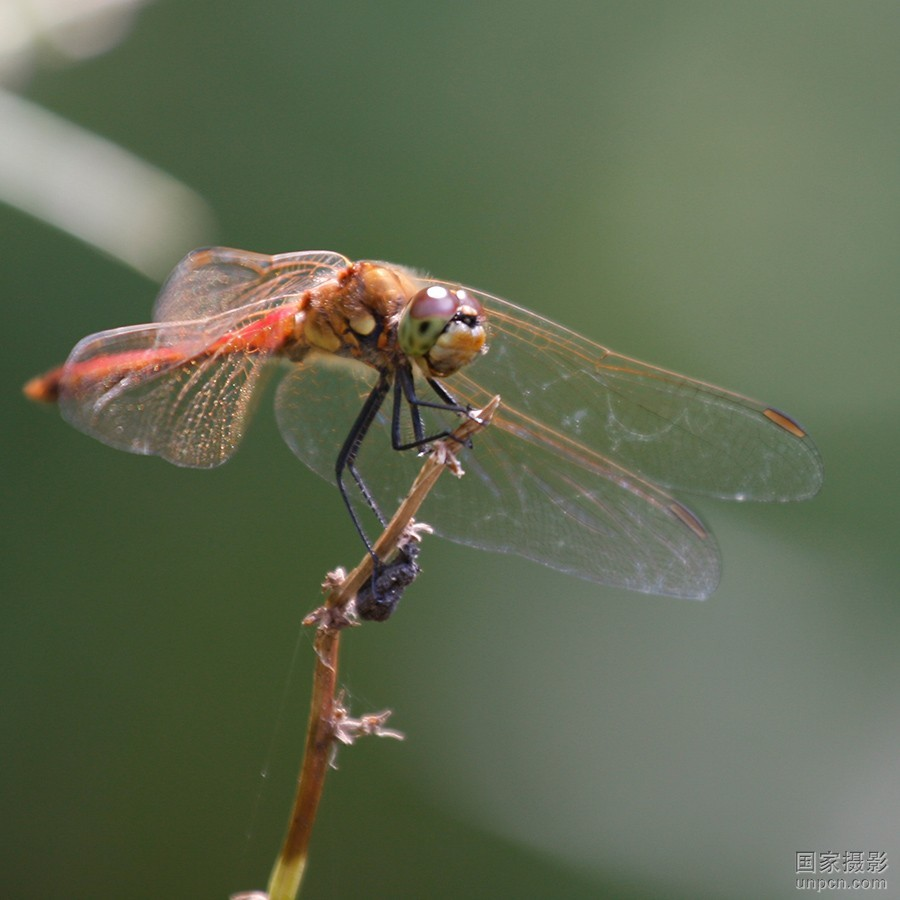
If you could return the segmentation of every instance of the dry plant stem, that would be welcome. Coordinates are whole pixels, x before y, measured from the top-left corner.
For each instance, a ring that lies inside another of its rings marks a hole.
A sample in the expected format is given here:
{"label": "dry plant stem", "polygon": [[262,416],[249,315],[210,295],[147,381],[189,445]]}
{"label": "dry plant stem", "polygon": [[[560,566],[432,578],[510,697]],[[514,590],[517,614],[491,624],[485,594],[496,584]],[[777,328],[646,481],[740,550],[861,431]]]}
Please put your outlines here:
{"label": "dry plant stem", "polygon": [[[334,718],[340,636],[340,629],[332,626],[326,618],[320,623],[315,641],[316,661],[306,743],[297,792],[286,837],[270,878],[268,893],[270,900],[294,900],[298,895],[308,854],[308,847],[331,756],[334,737]],[[445,453],[433,452],[426,459],[406,498],[373,546],[379,559],[387,559],[395,549],[414,516],[447,465]],[[342,582],[331,589],[325,601],[326,609],[339,609],[351,600],[372,575],[372,556],[367,553],[361,562]],[[446,443],[452,454],[453,442],[465,442],[489,423],[499,404],[499,397],[494,397],[484,409],[470,414]]]}

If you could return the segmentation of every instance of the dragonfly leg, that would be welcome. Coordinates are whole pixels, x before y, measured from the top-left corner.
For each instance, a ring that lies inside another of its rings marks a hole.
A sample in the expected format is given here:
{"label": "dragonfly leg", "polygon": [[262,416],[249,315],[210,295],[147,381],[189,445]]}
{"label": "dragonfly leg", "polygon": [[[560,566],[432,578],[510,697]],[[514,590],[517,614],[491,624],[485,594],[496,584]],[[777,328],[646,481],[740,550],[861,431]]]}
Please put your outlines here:
{"label": "dragonfly leg", "polygon": [[[427,382],[432,389],[442,402],[440,404],[428,403],[424,401],[418,401],[418,405],[440,408],[468,416],[472,413],[474,408],[470,405],[462,406],[453,394],[446,389],[442,383],[433,378],[427,378]],[[461,443],[468,449],[471,449],[473,445],[470,437]]]}
{"label": "dragonfly leg", "polygon": [[442,402],[439,404],[429,404],[419,400],[420,405],[437,406],[452,411],[465,414],[472,412],[472,407],[468,405],[464,406],[460,405],[455,396],[450,392],[446,388],[441,382],[433,378],[427,378],[427,382],[432,389]]}
{"label": "dragonfly leg", "polygon": [[[344,479],[345,472],[349,472],[362,497],[384,527],[386,521],[356,465],[360,448],[391,387],[391,379],[387,371],[381,371],[377,382],[366,399],[338,454],[335,467],[337,485],[356,529],[372,557],[374,565],[371,582],[364,600],[363,618],[386,618],[394,608],[402,590],[418,572],[414,555],[409,558],[402,556],[388,565],[375,554],[373,547],[353,506]],[[420,408],[427,407],[463,414],[470,411],[459,406],[448,392],[436,383],[431,385],[441,402],[437,403],[420,400],[416,395],[412,373],[408,367],[399,367],[394,374],[392,406],[392,445],[395,450],[419,448],[440,439],[454,436],[449,429],[427,436]],[[401,418],[404,405],[409,409],[414,438],[411,442],[404,442],[402,437]]]}
{"label": "dragonfly leg", "polygon": [[359,491],[366,503],[374,513],[380,524],[383,527],[387,525],[387,520],[372,496],[362,476],[359,472],[354,461],[348,462],[346,468],[350,473]]}
{"label": "dragonfly leg", "polygon": [[338,488],[356,529],[376,563],[380,562],[375,555],[371,544],[353,507],[344,482],[344,471],[349,471],[364,499],[384,526],[385,520],[355,465],[360,447],[390,388],[390,380],[385,372],[381,372],[377,383],[368,396],[338,454],[335,466],[336,479]]}
{"label": "dragonfly leg", "polygon": [[[421,400],[416,394],[413,376],[410,368],[400,366],[396,372],[392,416],[392,448],[400,451],[410,449],[420,448],[443,438],[453,438],[452,431],[448,429],[426,436],[420,409],[424,407],[437,409],[454,413],[467,414],[469,410],[458,405],[452,395],[432,379],[427,380],[442,402],[438,403]],[[400,424],[402,406],[404,401],[409,409],[413,428],[414,437],[413,441],[403,442]]]}

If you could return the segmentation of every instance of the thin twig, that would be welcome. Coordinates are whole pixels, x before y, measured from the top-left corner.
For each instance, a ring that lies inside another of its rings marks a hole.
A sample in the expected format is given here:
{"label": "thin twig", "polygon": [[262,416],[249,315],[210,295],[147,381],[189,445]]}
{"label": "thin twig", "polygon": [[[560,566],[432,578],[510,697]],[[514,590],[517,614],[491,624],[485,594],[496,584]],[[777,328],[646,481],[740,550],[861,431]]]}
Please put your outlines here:
{"label": "thin twig", "polygon": [[[307,618],[306,623],[319,622],[315,645],[316,660],[305,751],[294,805],[284,843],[271,875],[268,890],[269,900],[294,900],[298,895],[308,855],[308,848],[337,733],[336,722],[347,714],[341,707],[339,717],[336,696],[340,632],[346,621],[341,614],[344,607],[370,579],[373,568],[373,557],[367,553],[357,567],[346,577],[330,580],[328,593],[323,607]],[[438,443],[425,461],[407,496],[374,545],[374,550],[380,560],[388,559],[404,538],[409,541],[409,528],[414,516],[445,468],[455,466],[456,474],[461,474],[452,452],[454,444],[468,441],[477,432],[488,425],[501,400],[495,396],[483,410],[471,413],[453,433],[452,437]],[[397,733],[382,728],[382,735],[397,737]]]}

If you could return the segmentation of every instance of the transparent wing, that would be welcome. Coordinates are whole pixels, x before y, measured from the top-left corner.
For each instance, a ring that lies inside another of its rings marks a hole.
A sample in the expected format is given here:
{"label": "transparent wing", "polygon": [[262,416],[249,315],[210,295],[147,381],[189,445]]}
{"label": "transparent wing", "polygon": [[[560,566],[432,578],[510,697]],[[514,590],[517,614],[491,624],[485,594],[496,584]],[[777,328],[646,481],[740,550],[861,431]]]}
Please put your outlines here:
{"label": "transparent wing", "polygon": [[157,455],[181,466],[212,467],[231,457],[243,436],[257,387],[273,354],[280,348],[278,323],[298,310],[289,299],[330,278],[350,264],[344,256],[328,251],[307,251],[270,256],[225,248],[196,249],[181,261],[163,287],[154,306],[155,324],[107,331],[81,340],[69,357],[60,380],[60,405],[64,416],[75,427],[112,446],[132,452]]}
{"label": "transparent wing", "polygon": [[[460,543],[489,550],[516,554],[585,579],[652,593],[701,598],[712,592],[720,577],[716,542],[692,513],[668,495],[584,448],[539,439],[498,425],[494,425],[476,436],[474,449],[459,448],[459,457],[467,474],[459,481],[445,474],[422,508],[420,518],[434,526],[440,535]],[[288,444],[307,465],[333,484],[336,454],[376,376],[363,366],[322,361],[297,367],[279,386],[276,403],[279,425]],[[409,488],[422,462],[413,452],[393,452],[389,441],[390,409],[385,405],[363,445],[359,456],[359,471],[384,512],[389,516]],[[431,413],[427,425],[431,432],[454,427],[458,420]],[[362,520],[375,521],[348,480]],[[420,395],[428,398],[428,385],[421,384]]]}
{"label": "transparent wing", "polygon": [[480,300],[488,313],[490,352],[446,382],[459,398],[479,408],[496,393],[504,400],[495,427],[562,459],[583,460],[583,465],[600,466],[615,464],[665,488],[733,499],[790,500],[813,496],[821,485],[823,469],[817,448],[801,427],[780,412],[743,396],[617,354],[535,314],[496,297],[466,288]]}
{"label": "transparent wing", "polygon": [[269,361],[280,346],[281,323],[295,314],[294,306],[280,306],[274,297],[200,321],[170,322],[115,329],[87,337],[74,348],[61,374],[59,402],[63,416],[75,427],[113,447],[136,453],[157,455],[180,466],[213,467],[232,456],[245,431],[256,391]]}
{"label": "transparent wing", "polygon": [[200,319],[265,299],[300,293],[334,276],[351,263],[346,257],[332,251],[301,251],[272,256],[228,248],[214,247],[192,251],[176,267],[163,286],[155,302],[153,317],[158,322]]}

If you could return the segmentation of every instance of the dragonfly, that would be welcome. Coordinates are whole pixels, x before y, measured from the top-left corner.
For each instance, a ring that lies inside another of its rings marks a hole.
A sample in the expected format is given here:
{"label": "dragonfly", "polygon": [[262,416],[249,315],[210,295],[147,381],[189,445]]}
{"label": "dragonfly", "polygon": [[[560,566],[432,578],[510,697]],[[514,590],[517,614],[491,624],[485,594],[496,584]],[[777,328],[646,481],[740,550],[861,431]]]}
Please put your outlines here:
{"label": "dragonfly", "polygon": [[175,268],[156,299],[152,323],[106,330],[77,343],[65,364],[30,381],[23,390],[33,400],[57,401],[67,422],[114,448],[161,457],[179,466],[206,468],[222,464],[237,450],[267,374],[287,368],[275,395],[277,423],[289,447],[312,470],[336,485],[365,541],[364,516],[379,518],[406,492],[416,457],[464,416],[499,395],[502,402],[489,427],[458,451],[467,477],[441,480],[422,513],[439,534],[458,543],[524,557],[586,580],[653,594],[702,599],[712,594],[720,579],[720,553],[714,537],[695,514],[672,494],[686,492],[733,500],[786,501],[812,497],[823,483],[823,466],[817,447],[796,420],[772,406],[614,352],[573,331],[497,296],[386,262],[351,259],[331,251],[288,252],[272,256],[225,247],[194,250]]}

